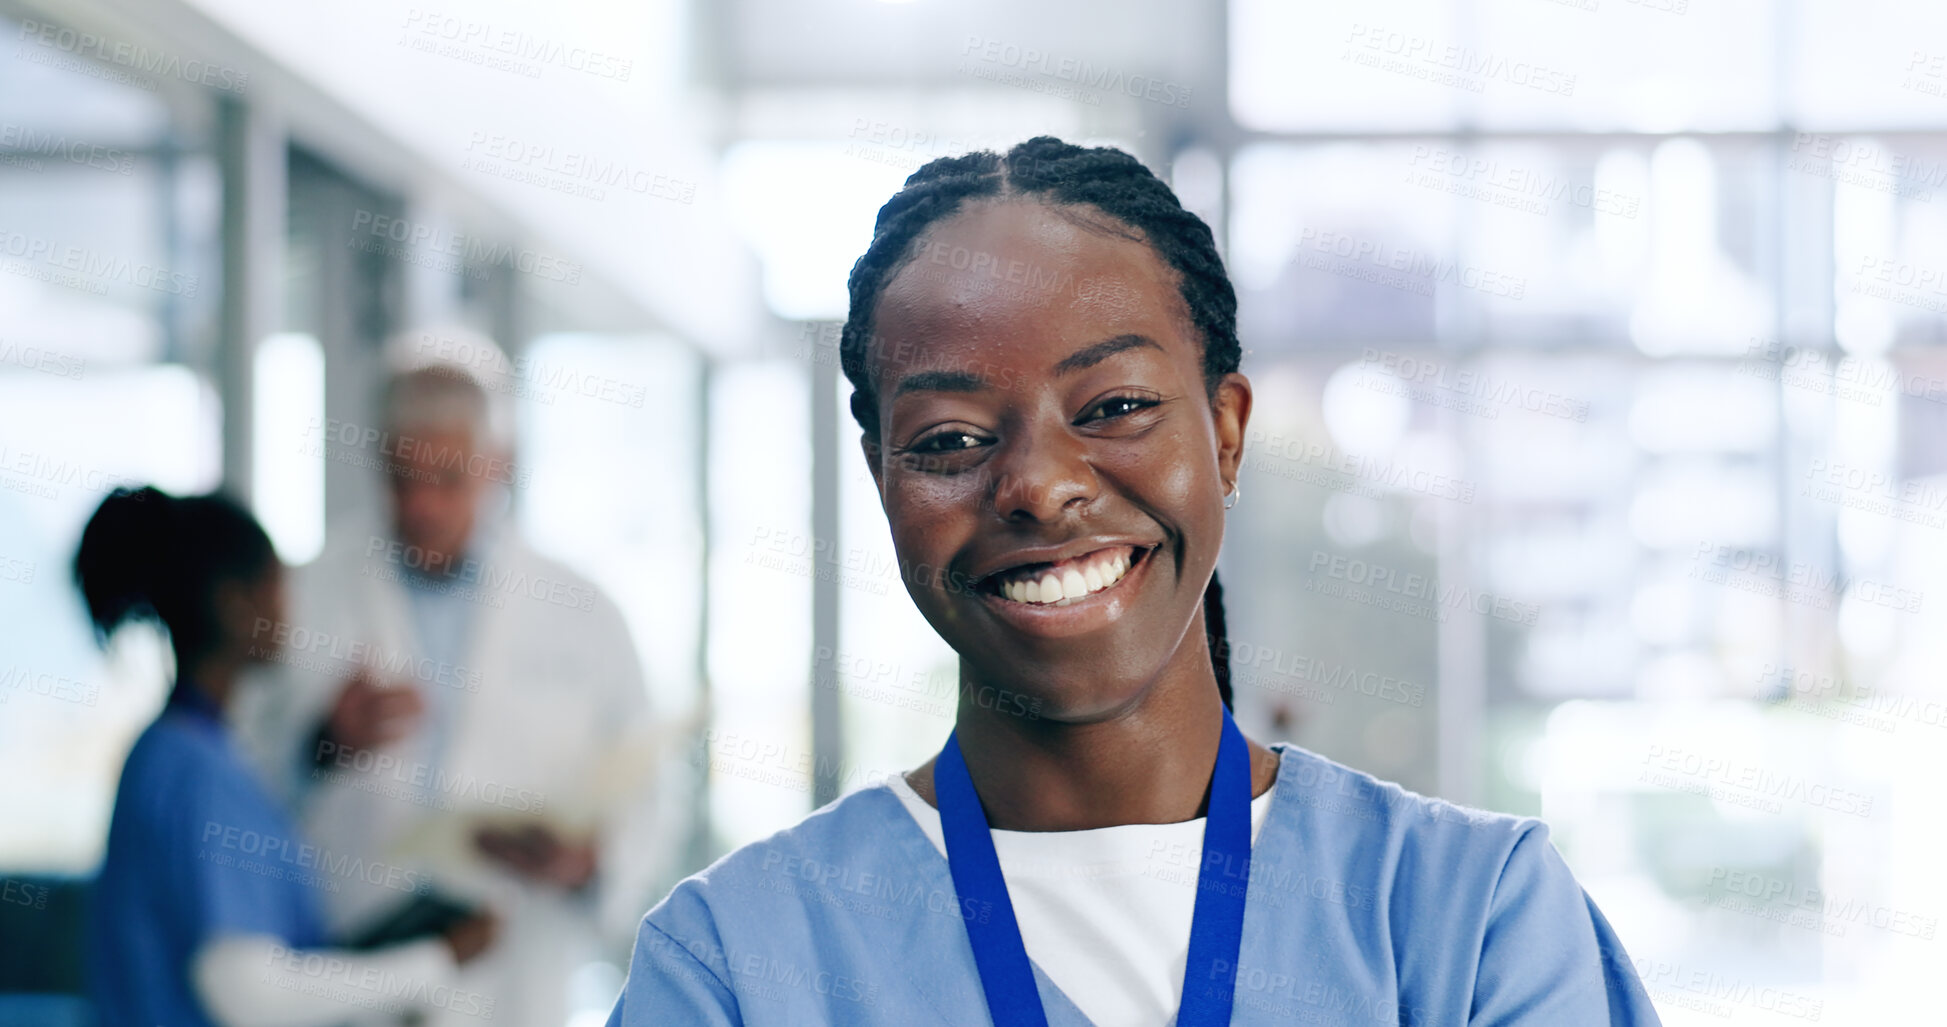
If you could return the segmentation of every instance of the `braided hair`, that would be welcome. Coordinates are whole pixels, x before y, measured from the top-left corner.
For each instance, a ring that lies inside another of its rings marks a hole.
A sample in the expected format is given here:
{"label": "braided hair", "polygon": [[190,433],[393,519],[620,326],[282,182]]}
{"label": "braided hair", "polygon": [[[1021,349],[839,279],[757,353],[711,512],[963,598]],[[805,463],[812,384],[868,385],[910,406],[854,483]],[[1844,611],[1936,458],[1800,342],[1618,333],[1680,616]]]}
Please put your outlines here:
{"label": "braided hair", "polygon": [[[878,394],[869,367],[875,309],[886,282],[912,257],[918,239],[930,226],[953,215],[970,199],[1023,196],[1056,206],[1090,208],[1109,218],[1109,227],[1149,246],[1174,272],[1191,321],[1202,336],[1202,368],[1207,394],[1213,399],[1223,377],[1239,369],[1241,349],[1236,330],[1236,297],[1207,223],[1183,207],[1171,189],[1131,155],[1113,147],[1083,148],[1045,135],[1018,144],[1002,155],[988,150],[933,160],[914,172],[878,212],[872,242],[850,271],[850,310],[840,338],[841,365],[854,390],[849,402],[853,416],[867,434],[878,436]],[[1203,599],[1206,632],[1216,681],[1226,707],[1233,701],[1222,589],[1214,570]]]}

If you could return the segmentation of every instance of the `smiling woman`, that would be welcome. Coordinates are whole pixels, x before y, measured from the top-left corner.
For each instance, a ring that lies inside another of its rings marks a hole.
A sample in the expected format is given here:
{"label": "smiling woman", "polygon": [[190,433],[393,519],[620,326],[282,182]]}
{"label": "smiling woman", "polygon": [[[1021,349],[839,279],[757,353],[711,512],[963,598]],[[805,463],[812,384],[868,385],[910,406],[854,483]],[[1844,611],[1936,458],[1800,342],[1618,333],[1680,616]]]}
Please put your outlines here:
{"label": "smiling woman", "polygon": [[1622,946],[1533,819],[1477,812],[1413,794],[1291,745],[1249,742],[1231,720],[1221,589],[1214,574],[1253,400],[1235,329],[1235,297],[1207,226],[1129,154],[1038,137],[1000,155],[985,151],[926,164],[880,212],[871,246],[854,268],[842,352],[862,444],[913,602],[960,658],[957,724],[938,757],[901,778],[855,793],[684,881],[644,919],[614,1024],[981,1023],[1217,1024],[1310,1022],[1568,1024],[1657,1022]]}

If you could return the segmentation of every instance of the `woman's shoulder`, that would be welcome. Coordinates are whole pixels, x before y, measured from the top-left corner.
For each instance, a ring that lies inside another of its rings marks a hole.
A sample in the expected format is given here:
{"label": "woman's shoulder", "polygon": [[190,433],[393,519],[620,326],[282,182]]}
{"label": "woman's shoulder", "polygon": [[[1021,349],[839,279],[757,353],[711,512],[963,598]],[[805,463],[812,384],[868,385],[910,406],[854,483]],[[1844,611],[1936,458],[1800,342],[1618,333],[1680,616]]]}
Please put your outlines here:
{"label": "woman's shoulder", "polygon": [[1524,838],[1546,839],[1547,827],[1539,818],[1488,811],[1415,792],[1393,782],[1348,766],[1289,742],[1270,746],[1280,757],[1275,803],[1296,821],[1309,846],[1359,855],[1362,861],[1381,859],[1368,865],[1394,866],[1407,860],[1455,869],[1469,867],[1498,870]]}
{"label": "woman's shoulder", "polygon": [[735,849],[678,883],[666,898],[651,909],[645,919],[660,926],[701,919],[714,920],[730,906],[744,912],[754,905],[783,907],[801,905],[807,891],[875,894],[895,885],[889,879],[913,870],[911,856],[933,849],[896,796],[883,784],[852,792],[810,814],[796,824]]}
{"label": "woman's shoulder", "polygon": [[167,708],[136,737],[119,774],[114,817],[129,829],[156,831],[201,830],[209,823],[230,824],[266,806],[259,781],[233,750],[224,728],[196,716]]}
{"label": "woman's shoulder", "polygon": [[178,774],[229,769],[231,760],[224,729],[201,718],[168,707],[137,736],[125,761],[124,776],[146,781],[161,779],[163,784]]}
{"label": "woman's shoulder", "polygon": [[1290,744],[1271,746],[1281,758],[1274,809],[1252,853],[1252,886],[1292,915],[1311,916],[1322,926],[1278,933],[1262,955],[1268,962],[1301,965],[1319,958],[1300,939],[1324,935],[1352,939],[1332,952],[1346,963],[1346,980],[1388,963],[1399,978],[1399,1022],[1459,1022],[1472,1016],[1483,1022],[1653,1024],[1657,1022],[1620,942],[1550,840],[1549,827],[1539,818],[1486,811],[1421,794]]}

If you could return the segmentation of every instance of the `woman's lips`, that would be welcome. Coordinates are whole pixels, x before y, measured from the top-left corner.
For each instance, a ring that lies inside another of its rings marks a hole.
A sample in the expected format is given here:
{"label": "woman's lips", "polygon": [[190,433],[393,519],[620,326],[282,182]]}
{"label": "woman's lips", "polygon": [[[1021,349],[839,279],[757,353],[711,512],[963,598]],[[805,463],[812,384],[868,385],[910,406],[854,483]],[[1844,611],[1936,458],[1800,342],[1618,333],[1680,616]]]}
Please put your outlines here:
{"label": "woman's lips", "polygon": [[[1063,563],[1036,565],[993,577],[978,594],[983,607],[1016,631],[1048,638],[1085,634],[1109,625],[1126,613],[1143,583],[1157,547],[1118,546],[1096,551]],[[1038,597],[1047,578],[1056,577],[1063,596],[1053,602],[1009,598],[998,589],[1011,581],[1018,595],[1031,586]],[[1104,567],[1120,563],[1122,571],[1099,589],[1088,590],[1088,571],[1077,565],[1092,565],[1099,579]],[[1066,584],[1059,584],[1071,571],[1081,576],[1084,592],[1080,597],[1069,598]],[[1059,568],[1058,577],[1050,568]]]}
{"label": "woman's lips", "polygon": [[1074,602],[1112,587],[1120,581],[1131,567],[1137,551],[1135,546],[1124,545],[1108,547],[1055,563],[1030,565],[1005,572],[994,577],[991,588],[1006,600],[1033,605],[1060,605]]}

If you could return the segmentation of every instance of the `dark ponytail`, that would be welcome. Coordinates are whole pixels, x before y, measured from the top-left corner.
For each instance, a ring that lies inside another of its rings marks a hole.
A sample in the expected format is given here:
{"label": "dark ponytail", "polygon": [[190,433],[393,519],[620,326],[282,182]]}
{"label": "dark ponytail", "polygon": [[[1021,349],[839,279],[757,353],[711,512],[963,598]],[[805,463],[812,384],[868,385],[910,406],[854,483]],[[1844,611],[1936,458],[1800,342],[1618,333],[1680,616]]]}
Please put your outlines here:
{"label": "dark ponytail", "polygon": [[1214,569],[1204,595],[1203,604],[1206,636],[1218,689],[1224,705],[1233,709],[1233,695],[1226,619],[1222,587],[1217,573]]}
{"label": "dark ponytail", "polygon": [[[1236,331],[1236,296],[1207,223],[1183,207],[1169,186],[1129,153],[1110,147],[1085,148],[1043,135],[1018,144],[1003,155],[988,150],[934,160],[916,170],[878,212],[871,244],[853,267],[849,280],[850,305],[840,342],[841,365],[854,390],[850,402],[853,415],[867,435],[878,434],[878,398],[869,360],[876,304],[887,280],[917,252],[914,244],[928,227],[953,215],[971,199],[1019,195],[1052,205],[1091,209],[1129,230],[1129,237],[1147,244],[1173,272],[1190,319],[1202,337],[1204,382],[1213,399],[1220,380],[1239,369],[1242,349]],[[1222,590],[1214,572],[1204,597],[1205,622],[1217,684],[1227,706],[1232,698]]]}
{"label": "dark ponytail", "polygon": [[104,644],[124,622],[148,620],[167,628],[180,675],[222,641],[215,599],[220,584],[256,581],[274,565],[275,552],[266,534],[246,509],[219,494],[176,498],[152,486],[115,489],[105,498],[84,528],[74,561],[74,578],[85,602],[99,643]]}

